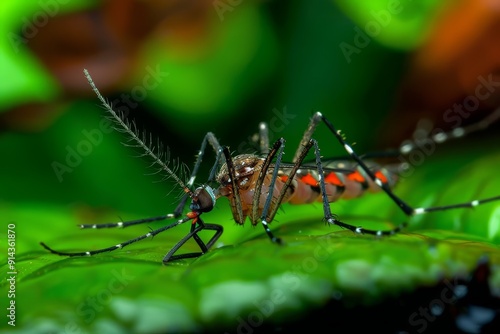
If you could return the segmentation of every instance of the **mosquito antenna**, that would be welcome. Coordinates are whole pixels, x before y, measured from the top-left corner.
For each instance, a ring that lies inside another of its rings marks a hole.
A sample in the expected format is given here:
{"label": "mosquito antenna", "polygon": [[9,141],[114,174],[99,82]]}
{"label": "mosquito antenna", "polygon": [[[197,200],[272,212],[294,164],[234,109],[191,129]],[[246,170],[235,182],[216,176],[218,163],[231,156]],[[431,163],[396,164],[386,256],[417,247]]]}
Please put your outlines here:
{"label": "mosquito antenna", "polygon": [[161,154],[157,154],[147,142],[147,136],[139,137],[131,124],[127,122],[121,117],[123,115],[119,112],[116,112],[101,94],[86,68],[84,70],[84,74],[95,93],[103,105],[105,110],[111,115],[113,120],[124,130],[122,131],[129,135],[131,140],[136,142],[138,147],[144,150],[145,154],[153,159],[153,164],[157,164],[182,188],[185,193],[192,197],[193,193],[168,165],[160,158]]}

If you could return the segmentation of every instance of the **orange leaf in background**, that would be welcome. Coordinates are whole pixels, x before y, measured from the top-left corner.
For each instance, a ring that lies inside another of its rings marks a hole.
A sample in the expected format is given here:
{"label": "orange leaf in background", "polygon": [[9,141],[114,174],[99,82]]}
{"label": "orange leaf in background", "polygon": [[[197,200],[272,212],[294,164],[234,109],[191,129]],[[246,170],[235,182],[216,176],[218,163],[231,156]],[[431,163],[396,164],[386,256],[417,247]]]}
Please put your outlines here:
{"label": "orange leaf in background", "polygon": [[207,1],[187,2],[176,0],[158,2],[148,1],[126,0],[128,1],[106,1],[101,6],[89,11],[82,11],[54,17],[28,44],[32,51],[44,64],[60,83],[63,89],[68,93],[73,93],[78,96],[82,94],[86,96],[92,93],[88,89],[88,85],[82,76],[83,67],[89,69],[95,80],[99,82],[101,91],[105,94],[121,86],[124,80],[141,60],[140,52],[151,36],[163,29],[162,36],[169,36],[171,42],[176,41],[183,45],[197,43],[206,32],[211,3]]}
{"label": "orange leaf in background", "polygon": [[120,90],[138,67],[142,67],[142,49],[150,40],[152,35],[158,35],[164,43],[175,44],[175,49],[193,51],[204,40],[204,36],[211,30],[209,16],[214,14],[211,1],[188,1],[180,0],[160,1],[114,0],[106,1],[94,8],[55,15],[32,36],[24,36],[28,48],[60,85],[62,94],[58,100],[49,104],[33,103],[29,101],[13,108],[8,112],[0,114],[0,129],[14,129],[28,131],[40,130],[50,125],[60,114],[65,103],[74,99],[94,95],[82,73],[84,68],[88,69],[104,95],[108,95]]}
{"label": "orange leaf in background", "polygon": [[433,28],[427,39],[420,48],[416,50],[410,60],[408,72],[403,81],[395,110],[387,125],[391,129],[390,137],[384,138],[384,145],[393,146],[410,137],[419,119],[427,118],[434,122],[434,128],[449,130],[483,117],[500,103],[500,2],[493,0],[463,0],[450,2],[437,17]]}

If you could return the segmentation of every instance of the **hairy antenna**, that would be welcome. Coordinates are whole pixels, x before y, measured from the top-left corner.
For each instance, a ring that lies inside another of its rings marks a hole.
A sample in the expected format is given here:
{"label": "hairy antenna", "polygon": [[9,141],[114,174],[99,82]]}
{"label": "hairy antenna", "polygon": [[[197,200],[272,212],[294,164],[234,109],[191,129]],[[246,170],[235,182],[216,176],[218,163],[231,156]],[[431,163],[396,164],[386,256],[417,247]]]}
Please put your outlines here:
{"label": "hairy antenna", "polygon": [[[130,141],[136,142],[136,145],[127,145],[130,146],[137,147],[143,150],[145,156],[148,156],[153,159],[152,165],[156,164],[160,166],[160,168],[168,174],[168,177],[173,179],[183,190],[187,194],[192,198],[193,193],[180,178],[176,175],[175,170],[172,170],[161,158],[161,145],[158,141],[158,155],[153,148],[153,141],[150,135],[150,139],[144,134],[141,139],[137,134],[138,132],[133,123],[129,124],[121,117],[121,113],[114,111],[112,107],[101,94],[86,68],[83,72],[89,83],[106,110],[112,117],[112,119],[124,130],[116,129],[119,131],[127,133],[130,137]],[[167,152],[167,162],[169,157]]]}

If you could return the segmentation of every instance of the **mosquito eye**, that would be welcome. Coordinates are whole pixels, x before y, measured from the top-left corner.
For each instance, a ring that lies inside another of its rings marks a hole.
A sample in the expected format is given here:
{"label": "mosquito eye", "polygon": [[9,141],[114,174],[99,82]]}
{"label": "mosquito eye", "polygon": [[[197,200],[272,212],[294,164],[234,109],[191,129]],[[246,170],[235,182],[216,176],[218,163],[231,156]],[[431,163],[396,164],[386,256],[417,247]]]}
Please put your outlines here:
{"label": "mosquito eye", "polygon": [[215,196],[214,191],[211,187],[207,186],[197,188],[194,192],[194,198],[190,205],[190,209],[194,211],[201,212],[207,212],[211,211],[214,207],[216,200]]}

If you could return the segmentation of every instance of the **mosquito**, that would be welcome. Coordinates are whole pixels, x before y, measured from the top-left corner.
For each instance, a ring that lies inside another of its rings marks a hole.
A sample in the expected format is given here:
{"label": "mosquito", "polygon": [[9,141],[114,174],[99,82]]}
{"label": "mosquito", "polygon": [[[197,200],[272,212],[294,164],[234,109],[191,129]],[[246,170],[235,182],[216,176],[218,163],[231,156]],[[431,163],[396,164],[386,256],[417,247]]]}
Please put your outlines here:
{"label": "mosquito", "polygon": [[[365,192],[385,192],[407,217],[431,212],[462,208],[470,208],[487,203],[500,200],[500,195],[451,205],[414,208],[396,195],[392,190],[398,179],[397,170],[365,160],[366,156],[359,156],[332,123],[320,112],[314,113],[290,164],[282,161],[285,141],[282,137],[270,146],[267,123],[260,123],[258,141],[261,155],[243,154],[232,157],[229,146],[221,146],[213,133],[209,132],[204,137],[189,180],[184,183],[161,157],[161,151],[153,149],[152,141],[139,136],[134,124],[127,121],[122,113],[116,112],[100,93],[88,71],[83,70],[87,80],[113,121],[118,125],[117,130],[127,134],[132,145],[140,149],[148,156],[183,190],[184,195],[173,213],[142,219],[102,224],[81,224],[80,229],[122,228],[150,222],[174,219],[174,222],[135,238],[107,248],[81,252],[68,252],[56,251],[42,242],[40,244],[51,253],[63,256],[89,256],[116,250],[189,222],[190,230],[163,258],[163,264],[178,260],[198,257],[206,253],[216,242],[223,233],[222,225],[205,223],[201,216],[213,209],[218,198],[227,196],[234,221],[242,226],[248,218],[253,226],[261,224],[272,243],[283,244],[282,240],[274,235],[269,226],[282,203],[299,204],[322,202],[324,220],[327,224],[339,226],[358,234],[368,234],[376,236],[388,236],[397,233],[406,226],[407,222],[386,230],[372,230],[342,222],[331,211],[330,202],[362,196]],[[323,161],[321,157],[319,145],[312,135],[320,123],[325,125],[346,152],[348,160]],[[450,139],[459,138],[476,131],[482,130],[500,118],[499,108],[478,123],[429,136],[424,140],[440,143]],[[205,183],[195,189],[194,184],[208,144],[215,152],[215,162]],[[199,252],[175,254],[191,237],[200,248]],[[417,145],[407,144],[387,155],[407,154],[415,149]],[[215,231],[208,242],[204,242],[198,234],[203,230]],[[306,163],[305,158],[311,150],[314,155],[314,163]],[[189,212],[182,214],[189,199]]]}

